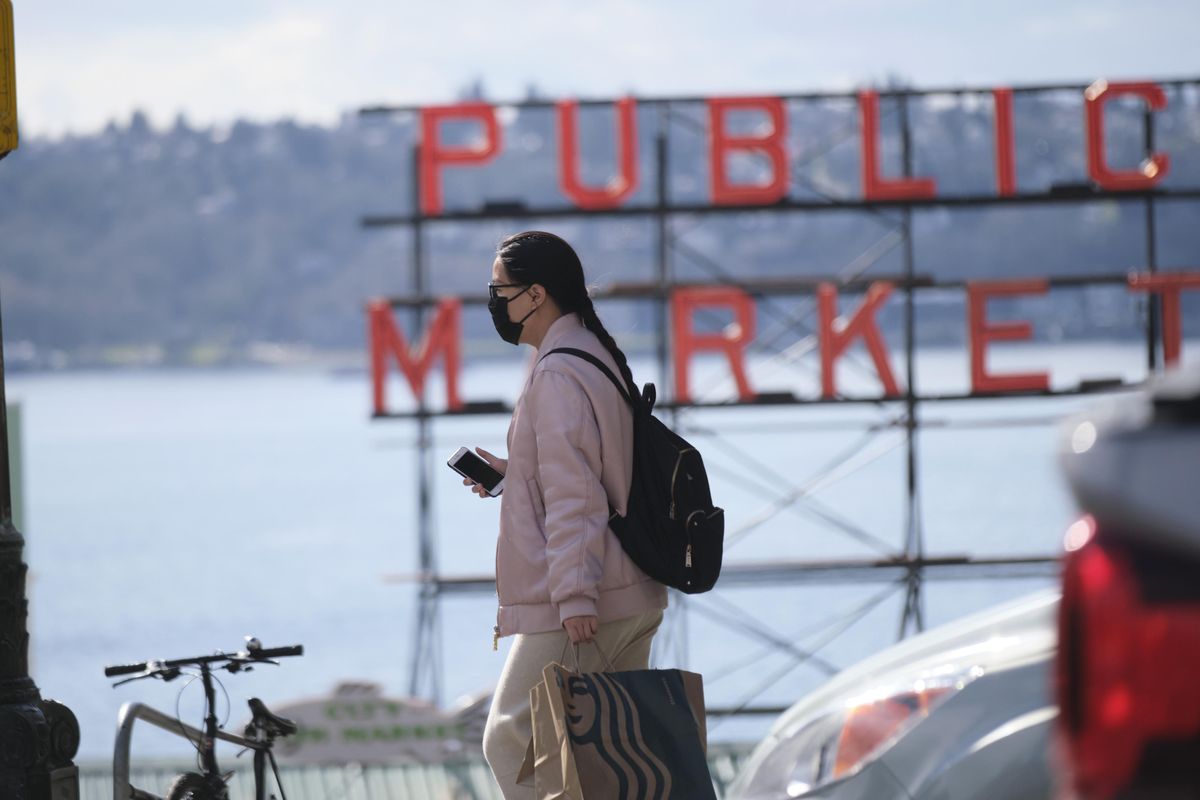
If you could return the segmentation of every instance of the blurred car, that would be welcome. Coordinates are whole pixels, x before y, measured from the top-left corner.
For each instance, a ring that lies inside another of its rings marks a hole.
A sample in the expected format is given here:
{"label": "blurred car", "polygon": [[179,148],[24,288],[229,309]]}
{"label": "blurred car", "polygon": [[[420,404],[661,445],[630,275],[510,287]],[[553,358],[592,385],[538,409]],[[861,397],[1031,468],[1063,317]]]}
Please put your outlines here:
{"label": "blurred car", "polygon": [[1200,798],[1200,367],[1168,374],[1143,392],[1102,403],[1064,425],[1062,468],[1084,516],[1066,531],[1062,591],[1032,596],[941,627],[895,645],[842,672],[787,710],[752,754],[728,796],[737,800],[805,798],[937,800],[955,798],[1098,800]]}
{"label": "blurred car", "polygon": [[1069,484],[1085,515],[1067,534],[1060,619],[1060,650],[1056,671],[1068,787],[1085,800],[1117,798],[1200,798],[1200,367],[1167,375],[1147,392],[1117,400],[1077,418],[1067,425],[1062,460]]}
{"label": "blurred car", "polygon": [[1055,781],[1050,746],[1056,710],[1051,691],[1059,592],[1048,590],[930,630],[894,645],[841,672],[784,713],[753,752],[727,797],[737,800],[781,800],[803,798],[930,800],[937,798],[987,798],[1021,800],[1052,797]]}

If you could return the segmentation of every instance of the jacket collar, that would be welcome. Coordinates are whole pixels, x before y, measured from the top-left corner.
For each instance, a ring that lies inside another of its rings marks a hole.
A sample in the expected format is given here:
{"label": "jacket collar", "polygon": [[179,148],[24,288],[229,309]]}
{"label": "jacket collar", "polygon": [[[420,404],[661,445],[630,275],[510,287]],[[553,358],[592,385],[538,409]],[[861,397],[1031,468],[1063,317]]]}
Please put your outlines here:
{"label": "jacket collar", "polygon": [[565,314],[553,322],[547,330],[540,347],[536,349],[539,357],[549,352],[556,347],[561,345],[564,339],[568,337],[570,333],[583,327],[582,321],[577,313],[572,312]]}

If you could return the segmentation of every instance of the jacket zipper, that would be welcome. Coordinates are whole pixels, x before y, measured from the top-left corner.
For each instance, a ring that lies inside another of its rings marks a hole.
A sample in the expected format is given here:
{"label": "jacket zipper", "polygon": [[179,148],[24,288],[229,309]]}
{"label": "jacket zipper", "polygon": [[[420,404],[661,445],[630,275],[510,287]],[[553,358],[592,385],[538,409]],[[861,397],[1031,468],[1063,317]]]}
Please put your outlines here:
{"label": "jacket zipper", "polygon": [[[500,611],[498,607],[497,612],[497,624],[493,626],[492,652],[498,651],[498,644],[500,637],[500,630],[499,623]],[[497,593],[497,601],[499,604],[500,598],[499,577],[500,573],[499,562],[499,547],[497,546],[494,563],[495,563],[495,569],[494,573],[496,577]]]}

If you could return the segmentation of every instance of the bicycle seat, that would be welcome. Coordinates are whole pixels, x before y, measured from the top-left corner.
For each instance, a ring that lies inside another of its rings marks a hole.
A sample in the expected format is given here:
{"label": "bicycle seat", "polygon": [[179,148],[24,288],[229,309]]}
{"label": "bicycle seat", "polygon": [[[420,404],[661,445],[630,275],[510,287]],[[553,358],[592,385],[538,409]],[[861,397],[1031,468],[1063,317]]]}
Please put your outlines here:
{"label": "bicycle seat", "polygon": [[254,723],[260,726],[270,734],[277,736],[286,736],[296,733],[298,729],[297,724],[291,720],[273,714],[259,698],[250,698],[248,703],[252,713]]}

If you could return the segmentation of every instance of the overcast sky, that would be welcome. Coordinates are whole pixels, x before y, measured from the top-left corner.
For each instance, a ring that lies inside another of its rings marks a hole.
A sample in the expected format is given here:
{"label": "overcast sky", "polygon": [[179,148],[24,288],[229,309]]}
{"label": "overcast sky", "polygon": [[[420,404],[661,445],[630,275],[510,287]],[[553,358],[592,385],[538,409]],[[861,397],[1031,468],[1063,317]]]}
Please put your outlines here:
{"label": "overcast sky", "polygon": [[778,93],[844,89],[898,74],[918,86],[1027,84],[1053,81],[1200,76],[1200,3],[1196,0],[1008,0],[1004,2],[867,0],[705,2],[701,0],[543,0],[433,0],[421,3],[385,0],[14,0],[19,113],[24,136],[91,131],[142,108],[156,125],[167,125],[182,111],[196,125],[289,117],[325,123],[366,104],[444,104],[476,77],[483,77],[489,98],[520,99],[532,83],[550,97],[613,97],[629,91],[641,96]]}

